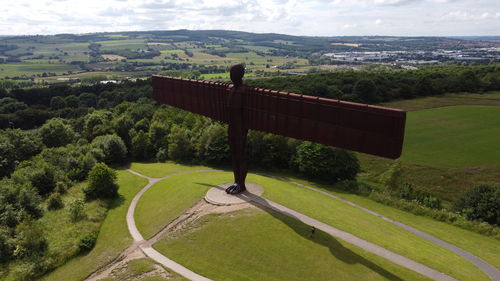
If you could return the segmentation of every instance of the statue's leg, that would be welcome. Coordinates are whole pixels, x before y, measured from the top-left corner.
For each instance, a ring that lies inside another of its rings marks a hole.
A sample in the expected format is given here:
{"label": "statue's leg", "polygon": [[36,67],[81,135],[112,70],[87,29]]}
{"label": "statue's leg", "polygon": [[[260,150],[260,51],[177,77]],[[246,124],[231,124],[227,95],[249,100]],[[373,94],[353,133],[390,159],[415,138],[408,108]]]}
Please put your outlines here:
{"label": "statue's leg", "polygon": [[228,132],[230,148],[232,159],[232,166],[234,175],[235,183],[226,189],[227,194],[237,194],[242,192],[246,190],[245,183],[246,176],[248,171],[247,167],[245,151],[246,145],[246,141],[248,129],[243,128],[240,124],[234,124],[232,121],[229,125],[229,129]]}

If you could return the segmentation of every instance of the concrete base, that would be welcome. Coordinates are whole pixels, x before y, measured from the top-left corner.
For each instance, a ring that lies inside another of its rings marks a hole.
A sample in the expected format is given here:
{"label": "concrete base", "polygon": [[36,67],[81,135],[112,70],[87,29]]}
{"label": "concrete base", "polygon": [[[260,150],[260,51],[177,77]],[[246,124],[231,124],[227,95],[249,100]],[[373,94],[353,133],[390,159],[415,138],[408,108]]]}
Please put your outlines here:
{"label": "concrete base", "polygon": [[227,183],[222,185],[211,188],[207,193],[204,199],[209,203],[216,205],[233,205],[246,203],[250,201],[249,194],[259,196],[263,193],[264,189],[259,185],[252,183],[245,183],[246,187],[246,191],[242,193],[235,195],[226,194],[225,189],[232,185],[234,183]]}

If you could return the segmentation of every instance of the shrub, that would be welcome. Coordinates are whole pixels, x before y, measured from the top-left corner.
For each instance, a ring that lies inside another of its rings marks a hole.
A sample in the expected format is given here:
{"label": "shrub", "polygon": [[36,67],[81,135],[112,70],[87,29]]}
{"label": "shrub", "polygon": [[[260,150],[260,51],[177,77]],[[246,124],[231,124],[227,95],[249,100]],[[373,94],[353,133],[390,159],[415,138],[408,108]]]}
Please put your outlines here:
{"label": "shrub", "polygon": [[80,253],[82,253],[90,251],[94,246],[96,242],[97,238],[97,234],[95,233],[89,233],[87,234],[82,236],[79,240],[79,247]]}
{"label": "shrub", "polygon": [[316,178],[336,182],[342,180],[350,180],[355,178],[360,169],[360,167],[357,159],[353,153],[320,144],[308,142],[304,142],[298,146],[292,161],[297,170],[310,178]]}
{"label": "shrub", "polygon": [[84,201],[80,199],[76,199],[71,202],[68,209],[69,215],[71,221],[75,222],[84,218],[85,216],[85,205]]}
{"label": "shrub", "polygon": [[34,221],[29,220],[22,222],[17,226],[16,231],[15,245],[14,256],[21,258],[42,255],[46,251],[47,247],[47,242],[42,229],[41,225]]}
{"label": "shrub", "polygon": [[118,186],[116,182],[116,172],[103,163],[97,163],[94,167],[90,172],[88,176],[88,183],[87,187],[83,189],[85,196],[86,200],[90,200],[98,198],[112,198],[117,197],[118,193]]}
{"label": "shrub", "polygon": [[60,193],[55,192],[57,193],[52,193],[49,197],[47,201],[47,209],[49,210],[53,210],[60,209],[64,206]]}
{"label": "shrub", "polygon": [[465,192],[454,204],[454,210],[464,215],[470,220],[479,220],[496,225],[500,225],[500,187],[498,187],[487,185],[479,185]]}
{"label": "shrub", "polygon": [[55,193],[64,194],[67,190],[67,185],[66,183],[62,181],[58,181],[56,184],[54,191]]}

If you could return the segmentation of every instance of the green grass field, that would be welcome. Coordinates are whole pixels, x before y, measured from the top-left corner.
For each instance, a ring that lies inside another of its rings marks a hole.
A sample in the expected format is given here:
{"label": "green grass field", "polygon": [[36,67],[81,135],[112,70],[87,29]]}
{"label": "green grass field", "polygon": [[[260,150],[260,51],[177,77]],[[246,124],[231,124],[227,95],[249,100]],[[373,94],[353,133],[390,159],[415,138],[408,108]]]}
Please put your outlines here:
{"label": "green grass field", "polygon": [[480,166],[491,166],[500,165],[500,150],[495,149],[500,142],[500,107],[492,106],[452,106],[440,108],[421,110],[408,113],[404,147],[401,161],[432,166],[458,168]]}
{"label": "green grass field", "polygon": [[151,238],[169,223],[203,198],[210,187],[231,181],[231,175],[226,172],[210,172],[208,173],[197,173],[181,175],[166,179],[156,184],[143,195],[139,201],[136,208],[135,217],[137,226],[142,235],[147,239]]}
{"label": "green grass field", "polygon": [[101,227],[95,247],[87,254],[78,256],[70,260],[65,264],[40,279],[46,281],[58,281],[62,280],[69,281],[79,281],[84,279],[93,272],[111,261],[118,256],[119,253],[132,243],[132,239],[129,233],[125,219],[126,213],[131,200],[140,189],[146,185],[147,181],[126,171],[118,171],[118,181],[120,198],[116,199],[112,204]]}
{"label": "green grass field", "polygon": [[46,72],[51,72],[59,74],[64,73],[70,71],[76,71],[79,69],[75,66],[67,64],[55,63],[47,64],[49,63],[17,63],[15,64],[0,64],[0,78],[9,76],[8,77],[25,75],[29,76],[39,74]]}
{"label": "green grass field", "polygon": [[158,250],[167,254],[172,258],[196,272],[215,280],[404,280],[428,280],[418,274],[400,267],[374,255],[370,254],[320,231],[316,232],[314,238],[309,238],[310,226],[274,212],[265,212],[258,209],[248,209],[221,215],[210,215],[201,219],[203,222],[194,227],[194,231],[185,232],[170,239],[164,239],[153,246]]}
{"label": "green grass field", "polygon": [[184,165],[176,163],[171,161],[167,161],[166,163],[143,163],[135,162],[131,163],[129,168],[141,174],[149,177],[158,178],[177,173],[181,172],[190,171],[212,169],[206,166],[188,165]]}
{"label": "green grass field", "polygon": [[[265,177],[249,174],[248,181],[257,183],[265,187],[265,197],[324,222],[393,251],[463,280],[489,280],[480,270],[457,255],[433,244],[385,221],[342,202],[330,198],[318,193],[284,182]],[[150,237],[159,231],[172,220],[203,197],[207,189],[211,186],[231,181],[231,173],[213,172],[182,175],[167,179],[159,183],[146,192],[139,202],[136,212],[136,221],[139,229],[144,236]],[[492,248],[479,255],[488,260],[497,260],[498,256],[494,253],[498,247],[495,240],[477,235],[473,235],[470,241],[462,244],[472,249],[476,243]],[[453,238],[452,241],[469,239],[470,232],[453,227],[444,226],[442,230],[434,231],[435,235],[445,240]],[[427,232],[427,228],[440,227],[438,223],[423,217],[417,228]],[[387,207],[383,214],[395,213],[406,220],[411,220],[412,215]],[[482,249],[476,249],[476,253],[481,253]],[[162,218],[161,222],[156,218]]]}

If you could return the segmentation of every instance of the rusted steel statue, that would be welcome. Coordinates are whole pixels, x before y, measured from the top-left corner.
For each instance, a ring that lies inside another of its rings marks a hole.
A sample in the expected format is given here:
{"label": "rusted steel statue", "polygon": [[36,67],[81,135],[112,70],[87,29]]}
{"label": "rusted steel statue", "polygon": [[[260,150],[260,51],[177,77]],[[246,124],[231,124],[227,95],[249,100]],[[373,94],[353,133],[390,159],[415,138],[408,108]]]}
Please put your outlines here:
{"label": "rusted steel statue", "polygon": [[152,76],[155,101],[170,105],[215,119],[229,124],[228,132],[235,183],[225,190],[230,194],[237,194],[245,190],[245,180],[247,173],[247,166],[245,156],[246,137],[249,129],[261,131],[360,152],[394,159],[399,157],[402,150],[406,113],[401,110],[284,92],[246,86],[242,84],[245,68],[241,65],[234,65],[229,72],[233,84],[207,81],[201,81],[160,76]]}

